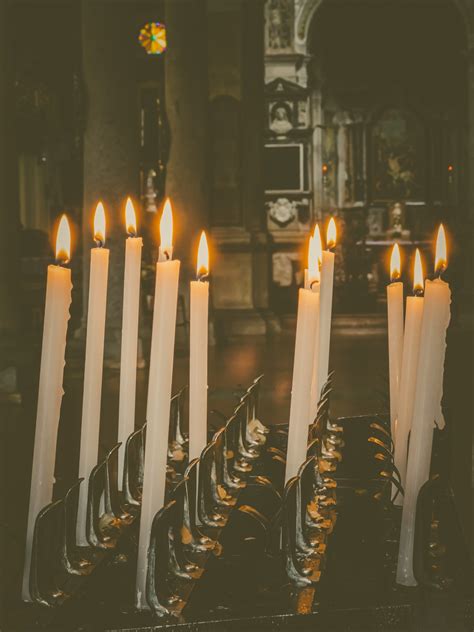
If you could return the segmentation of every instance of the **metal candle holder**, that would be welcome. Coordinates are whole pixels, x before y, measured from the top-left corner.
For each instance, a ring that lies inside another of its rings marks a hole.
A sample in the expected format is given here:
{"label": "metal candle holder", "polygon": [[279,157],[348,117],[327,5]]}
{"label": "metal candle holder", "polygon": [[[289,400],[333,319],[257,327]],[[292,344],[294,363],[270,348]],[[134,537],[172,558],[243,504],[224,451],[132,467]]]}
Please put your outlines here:
{"label": "metal candle holder", "polygon": [[[330,420],[331,374],[322,391],[314,421],[308,428],[308,453],[296,476],[284,485],[287,425],[265,427],[257,416],[261,375],[239,398],[232,414],[212,437],[200,456],[186,466],[187,437],[182,427],[184,388],[172,398],[166,504],[154,517],[149,543],[146,597],[150,612],[135,613],[131,603],[121,603],[121,628],[155,625],[156,630],[172,621],[188,622],[192,629],[193,621],[238,619],[243,627],[259,627],[259,616],[252,610],[250,604],[269,599],[261,621],[269,625],[278,612],[290,617],[297,613],[318,616],[319,604],[346,593],[340,583],[348,570],[343,565],[348,551],[356,555],[361,542],[375,541],[388,548],[380,556],[389,573],[397,541],[397,513],[391,503],[392,483],[402,493],[395,467],[387,415]],[[37,517],[34,536],[30,584],[34,602],[64,611],[87,591],[95,578],[107,578],[94,584],[111,593],[110,601],[117,607],[114,560],[122,551],[136,548],[137,519],[140,509],[146,424],[127,437],[122,488],[119,493],[117,477],[117,444],[92,471],[88,483],[87,547],[75,546],[78,488],[87,481],[77,481],[62,498],[44,508]],[[443,531],[439,517],[440,507],[450,503],[439,479],[424,486],[418,506],[415,569],[421,584],[446,588],[450,582],[444,571],[445,552]],[[132,558],[125,576],[133,594],[135,570]],[[99,596],[92,594],[87,599],[89,609],[97,608]],[[378,559],[371,549],[366,550],[368,562]],[[77,611],[72,610],[71,621],[77,622]],[[347,550],[346,539],[356,543]],[[342,543],[344,555],[337,555]]]}

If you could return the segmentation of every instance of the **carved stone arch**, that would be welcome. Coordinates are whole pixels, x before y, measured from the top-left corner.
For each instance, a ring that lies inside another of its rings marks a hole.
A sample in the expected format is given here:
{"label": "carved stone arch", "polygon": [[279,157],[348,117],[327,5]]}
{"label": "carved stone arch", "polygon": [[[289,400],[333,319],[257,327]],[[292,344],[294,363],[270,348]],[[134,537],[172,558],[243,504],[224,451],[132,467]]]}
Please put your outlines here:
{"label": "carved stone arch", "polygon": [[[312,21],[315,14],[325,0],[295,0],[296,13],[295,18],[295,51],[306,56],[308,53],[308,37]],[[466,36],[472,40],[474,37],[474,2],[471,0],[451,0],[454,7],[456,7],[462,18],[466,29]]]}
{"label": "carved stone arch", "polygon": [[299,8],[296,14],[295,23],[295,48],[296,52],[304,55],[308,55],[308,36],[311,23],[314,15],[323,2],[325,0],[301,0]]}

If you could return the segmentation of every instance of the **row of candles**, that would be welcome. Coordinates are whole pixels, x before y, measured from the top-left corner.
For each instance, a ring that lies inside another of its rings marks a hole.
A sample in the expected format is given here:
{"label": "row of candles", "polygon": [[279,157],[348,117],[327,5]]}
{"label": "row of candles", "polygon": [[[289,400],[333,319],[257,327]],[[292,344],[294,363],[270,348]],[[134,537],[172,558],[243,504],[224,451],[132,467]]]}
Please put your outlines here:
{"label": "row of candles", "polygon": [[[137,569],[137,606],[146,609],[145,590],[149,534],[154,515],[164,505],[170,407],[180,261],[173,258],[173,226],[171,204],[166,200],[160,224],[161,243],[157,262],[146,418],[148,422]],[[443,321],[437,309],[440,300],[447,305],[449,322],[449,287],[447,300],[444,281],[427,281],[425,297],[408,297],[405,329],[403,323],[403,286],[398,280],[389,285],[388,296],[391,414],[398,467],[406,456],[406,444],[411,420],[427,416],[430,387],[444,361]],[[306,456],[308,427],[315,417],[319,395],[328,375],[336,234],[336,224],[331,217],[327,230],[327,247],[324,251],[318,224],[310,240],[304,286],[299,292],[286,471],[286,480],[294,476]],[[56,254],[57,264],[48,267],[40,378],[22,595],[30,601],[29,580],[34,524],[39,511],[52,500],[57,434],[63,390],[66,339],[72,286],[70,269],[65,267],[70,257],[70,234],[67,219],[63,215],[58,230]],[[78,546],[87,546],[86,532],[88,477],[97,462],[98,452],[109,252],[105,245],[105,214],[103,205],[98,203],[94,219],[94,237],[96,244],[91,253],[79,471],[79,477],[86,479],[80,490],[76,537]],[[118,439],[121,444],[119,455],[119,480],[121,485],[125,442],[134,428],[142,238],[137,236],[135,212],[129,198],[125,211],[126,238],[120,383]],[[204,231],[199,242],[196,281],[190,282],[190,321],[189,460],[199,456],[207,441],[207,380],[209,275],[209,252]],[[419,439],[412,431],[407,486],[414,477],[413,489],[418,489],[427,477],[423,478],[431,452],[431,442],[424,423],[420,425]],[[424,470],[416,463],[410,468],[411,458],[422,449]],[[427,366],[429,377],[417,375]],[[443,390],[438,376],[438,394]],[[425,402],[417,407],[409,402]]]}
{"label": "row of candles", "polygon": [[391,264],[391,282],[387,288],[389,358],[390,416],[392,436],[394,444],[394,464],[398,470],[405,495],[395,495],[394,500],[395,505],[403,505],[399,553],[396,578],[398,583],[408,586],[417,585],[413,567],[416,509],[418,494],[424,483],[429,480],[434,427],[444,427],[444,419],[441,406],[446,346],[446,333],[450,319],[451,292],[449,285],[441,277],[447,266],[446,236],[442,223],[437,232],[435,260],[435,278],[424,281],[421,256],[418,248],[415,253],[413,295],[407,297],[404,317],[403,285],[401,281],[401,263],[399,245],[395,244],[392,251]]}
{"label": "row of candles", "polygon": [[[161,243],[157,262],[147,407],[147,442],[141,519],[137,584],[139,605],[145,607],[146,557],[151,523],[155,514],[164,503],[170,407],[180,261],[173,259],[173,224],[171,203],[166,200],[160,224]],[[56,242],[56,265],[48,265],[40,375],[22,594],[24,600],[31,601],[29,583],[34,526],[38,512],[52,500],[57,436],[62,398],[66,343],[72,287],[71,272],[69,268],[71,235],[67,218],[64,214],[60,220]],[[109,251],[105,246],[106,223],[104,205],[99,201],[94,214],[94,238],[96,246],[91,249],[79,467],[79,477],[85,481],[80,490],[77,520],[76,541],[79,546],[88,546],[86,534],[88,478],[98,459],[101,398],[108,276]],[[118,485],[122,484],[125,441],[134,430],[135,414],[142,239],[137,234],[136,217],[132,202],[128,198],[125,209],[126,233],[121,351],[118,438],[120,443]],[[204,230],[200,238],[197,260],[197,280],[190,283],[190,442],[189,447],[190,459],[199,456],[207,441],[207,353],[209,285],[207,279],[209,271],[209,251]]]}

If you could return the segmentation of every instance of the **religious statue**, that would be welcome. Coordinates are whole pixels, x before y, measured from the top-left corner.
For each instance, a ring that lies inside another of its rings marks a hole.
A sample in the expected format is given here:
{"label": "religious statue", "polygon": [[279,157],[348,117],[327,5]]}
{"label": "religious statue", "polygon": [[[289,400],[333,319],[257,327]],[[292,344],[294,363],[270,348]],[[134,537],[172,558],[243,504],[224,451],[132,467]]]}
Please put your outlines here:
{"label": "religious statue", "polygon": [[291,48],[292,42],[292,26],[291,26],[293,15],[293,0],[270,0],[268,11],[268,49],[278,50]]}
{"label": "religious statue", "polygon": [[154,178],[156,177],[156,173],[154,169],[149,169],[147,173],[145,189],[144,195],[145,201],[145,211],[155,213],[157,212],[156,199],[157,196],[154,184]]}
{"label": "religious statue", "polygon": [[274,132],[279,135],[285,135],[294,127],[290,121],[290,116],[291,112],[286,104],[281,103],[276,105],[272,110],[271,114],[271,118],[270,129]]}
{"label": "religious statue", "polygon": [[404,210],[403,206],[400,202],[396,202],[389,211],[389,225],[390,227],[387,233],[391,238],[409,238],[410,234],[410,231],[403,228]]}

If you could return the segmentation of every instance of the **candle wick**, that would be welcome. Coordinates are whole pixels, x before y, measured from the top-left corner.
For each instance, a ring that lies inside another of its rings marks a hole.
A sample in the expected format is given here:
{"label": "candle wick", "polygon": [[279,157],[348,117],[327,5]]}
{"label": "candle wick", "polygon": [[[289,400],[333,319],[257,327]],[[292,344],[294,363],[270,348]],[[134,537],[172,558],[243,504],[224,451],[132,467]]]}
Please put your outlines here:
{"label": "candle wick", "polygon": [[104,241],[102,239],[95,237],[94,240],[98,248],[102,248],[104,245]]}
{"label": "candle wick", "polygon": [[197,280],[201,282],[209,278],[209,272],[205,271],[203,272],[199,272],[197,275]]}
{"label": "candle wick", "polygon": [[422,288],[416,288],[414,291],[414,296],[419,297],[423,297],[423,295],[424,293]]}
{"label": "candle wick", "polygon": [[309,289],[313,290],[313,285],[317,284],[320,282],[316,279],[313,279],[310,284]]}

